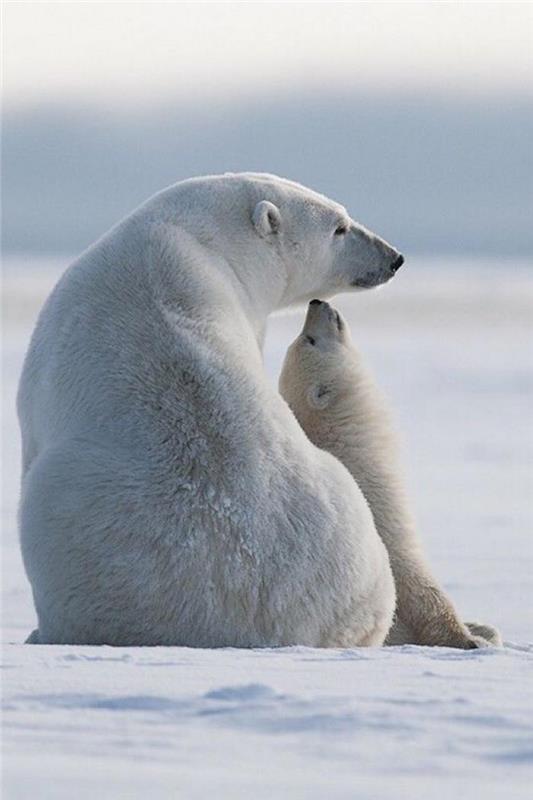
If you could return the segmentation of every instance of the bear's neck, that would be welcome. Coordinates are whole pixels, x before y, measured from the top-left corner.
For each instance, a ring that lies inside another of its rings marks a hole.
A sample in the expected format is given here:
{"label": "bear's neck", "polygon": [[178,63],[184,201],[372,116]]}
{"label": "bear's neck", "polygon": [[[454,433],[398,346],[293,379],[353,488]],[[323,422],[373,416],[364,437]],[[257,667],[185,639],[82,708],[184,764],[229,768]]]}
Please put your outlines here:
{"label": "bear's neck", "polygon": [[271,313],[289,304],[284,301],[284,294],[286,286],[286,279],[275,262],[264,259],[259,262],[255,259],[234,259],[229,258],[224,260],[227,266],[225,271],[230,279],[233,290],[236,294],[259,344],[262,348],[268,318]]}
{"label": "bear's neck", "polygon": [[262,349],[268,316],[282,304],[286,281],[273,258],[270,262],[267,256],[261,260],[227,255],[199,237],[180,230],[180,237],[168,237],[157,253],[157,269],[151,273],[152,286],[160,302],[168,309],[179,308],[182,314],[185,306],[192,317],[199,314],[203,317],[208,309],[210,318],[220,322],[220,326],[215,325],[214,330],[224,329],[224,341],[235,340],[239,347],[252,334],[258,346]]}

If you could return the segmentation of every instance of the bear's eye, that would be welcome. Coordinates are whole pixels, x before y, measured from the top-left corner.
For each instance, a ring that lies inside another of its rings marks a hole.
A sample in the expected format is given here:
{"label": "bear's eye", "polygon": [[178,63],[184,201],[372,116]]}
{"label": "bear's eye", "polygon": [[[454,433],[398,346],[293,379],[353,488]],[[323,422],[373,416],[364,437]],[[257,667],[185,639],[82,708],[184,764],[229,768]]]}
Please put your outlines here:
{"label": "bear's eye", "polygon": [[337,227],[334,232],[335,235],[345,235],[348,231],[348,226],[344,223],[339,223]]}
{"label": "bear's eye", "polygon": [[313,337],[306,335],[306,341],[308,341],[311,345],[315,345],[315,340]]}

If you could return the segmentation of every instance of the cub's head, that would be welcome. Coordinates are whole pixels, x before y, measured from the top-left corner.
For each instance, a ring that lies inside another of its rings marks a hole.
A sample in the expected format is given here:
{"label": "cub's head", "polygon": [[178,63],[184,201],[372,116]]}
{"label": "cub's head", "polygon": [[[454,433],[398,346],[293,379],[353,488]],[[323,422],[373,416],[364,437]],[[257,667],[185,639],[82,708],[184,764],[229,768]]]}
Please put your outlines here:
{"label": "cub's head", "polygon": [[357,355],[353,347],[348,325],[338,311],[324,301],[314,299],[309,304],[305,321],[301,333],[288,348],[279,381],[280,392],[299,418],[313,412],[320,411],[342,402],[343,396],[349,393]]}

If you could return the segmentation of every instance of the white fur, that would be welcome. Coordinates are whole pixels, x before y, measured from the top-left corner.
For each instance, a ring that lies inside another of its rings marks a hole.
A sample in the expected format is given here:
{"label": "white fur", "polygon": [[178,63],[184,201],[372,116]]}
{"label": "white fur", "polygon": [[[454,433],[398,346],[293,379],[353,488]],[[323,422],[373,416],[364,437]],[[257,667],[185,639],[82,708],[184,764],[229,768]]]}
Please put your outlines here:
{"label": "white fur", "polygon": [[452,604],[433,577],[423,556],[401,482],[401,472],[397,463],[395,439],[385,406],[352,341],[346,321],[328,303],[316,301],[310,304],[302,333],[289,348],[280,378],[280,389],[311,441],[336,456],[348,469],[360,487],[372,511],[377,530],[387,549],[395,581],[397,596],[396,622],[387,640],[391,644],[410,643],[468,648],[502,643],[499,634],[493,627],[474,623],[462,624]]}
{"label": "white fur", "polygon": [[[242,174],[193,179],[176,185],[155,196],[84,253],[66,272],[43,308],[32,339],[21,380],[18,403],[23,442],[23,473],[20,518],[22,551],[40,623],[30,640],[48,643],[105,643],[119,645],[259,646],[301,644],[326,647],[382,643],[394,611],[394,587],[388,558],[360,489],[339,461],[309,442],[285,402],[270,387],[263,370],[260,345],[269,312],[316,295],[375,285],[390,279],[397,251],[348,218],[343,207],[297,184],[268,175]],[[346,235],[334,234],[341,219],[349,224]]]}

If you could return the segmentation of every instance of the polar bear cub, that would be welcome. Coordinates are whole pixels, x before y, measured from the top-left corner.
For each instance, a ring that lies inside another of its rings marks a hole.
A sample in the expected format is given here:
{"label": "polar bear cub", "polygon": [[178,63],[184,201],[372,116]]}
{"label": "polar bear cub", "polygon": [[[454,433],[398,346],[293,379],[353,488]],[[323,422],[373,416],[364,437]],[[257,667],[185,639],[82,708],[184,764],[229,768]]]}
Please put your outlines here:
{"label": "polar bear cub", "polygon": [[339,313],[326,302],[314,299],[310,302],[303,330],[288,350],[280,378],[280,390],[308,437],[315,445],[328,451],[344,464],[357,482],[371,509],[378,532],[387,549],[397,591],[396,620],[386,642],[390,644],[412,643],[422,645],[437,645],[468,649],[502,643],[499,634],[492,626],[461,622],[451,602],[433,577],[424,559],[401,483],[394,436],[383,401],[352,342],[348,326]]}

